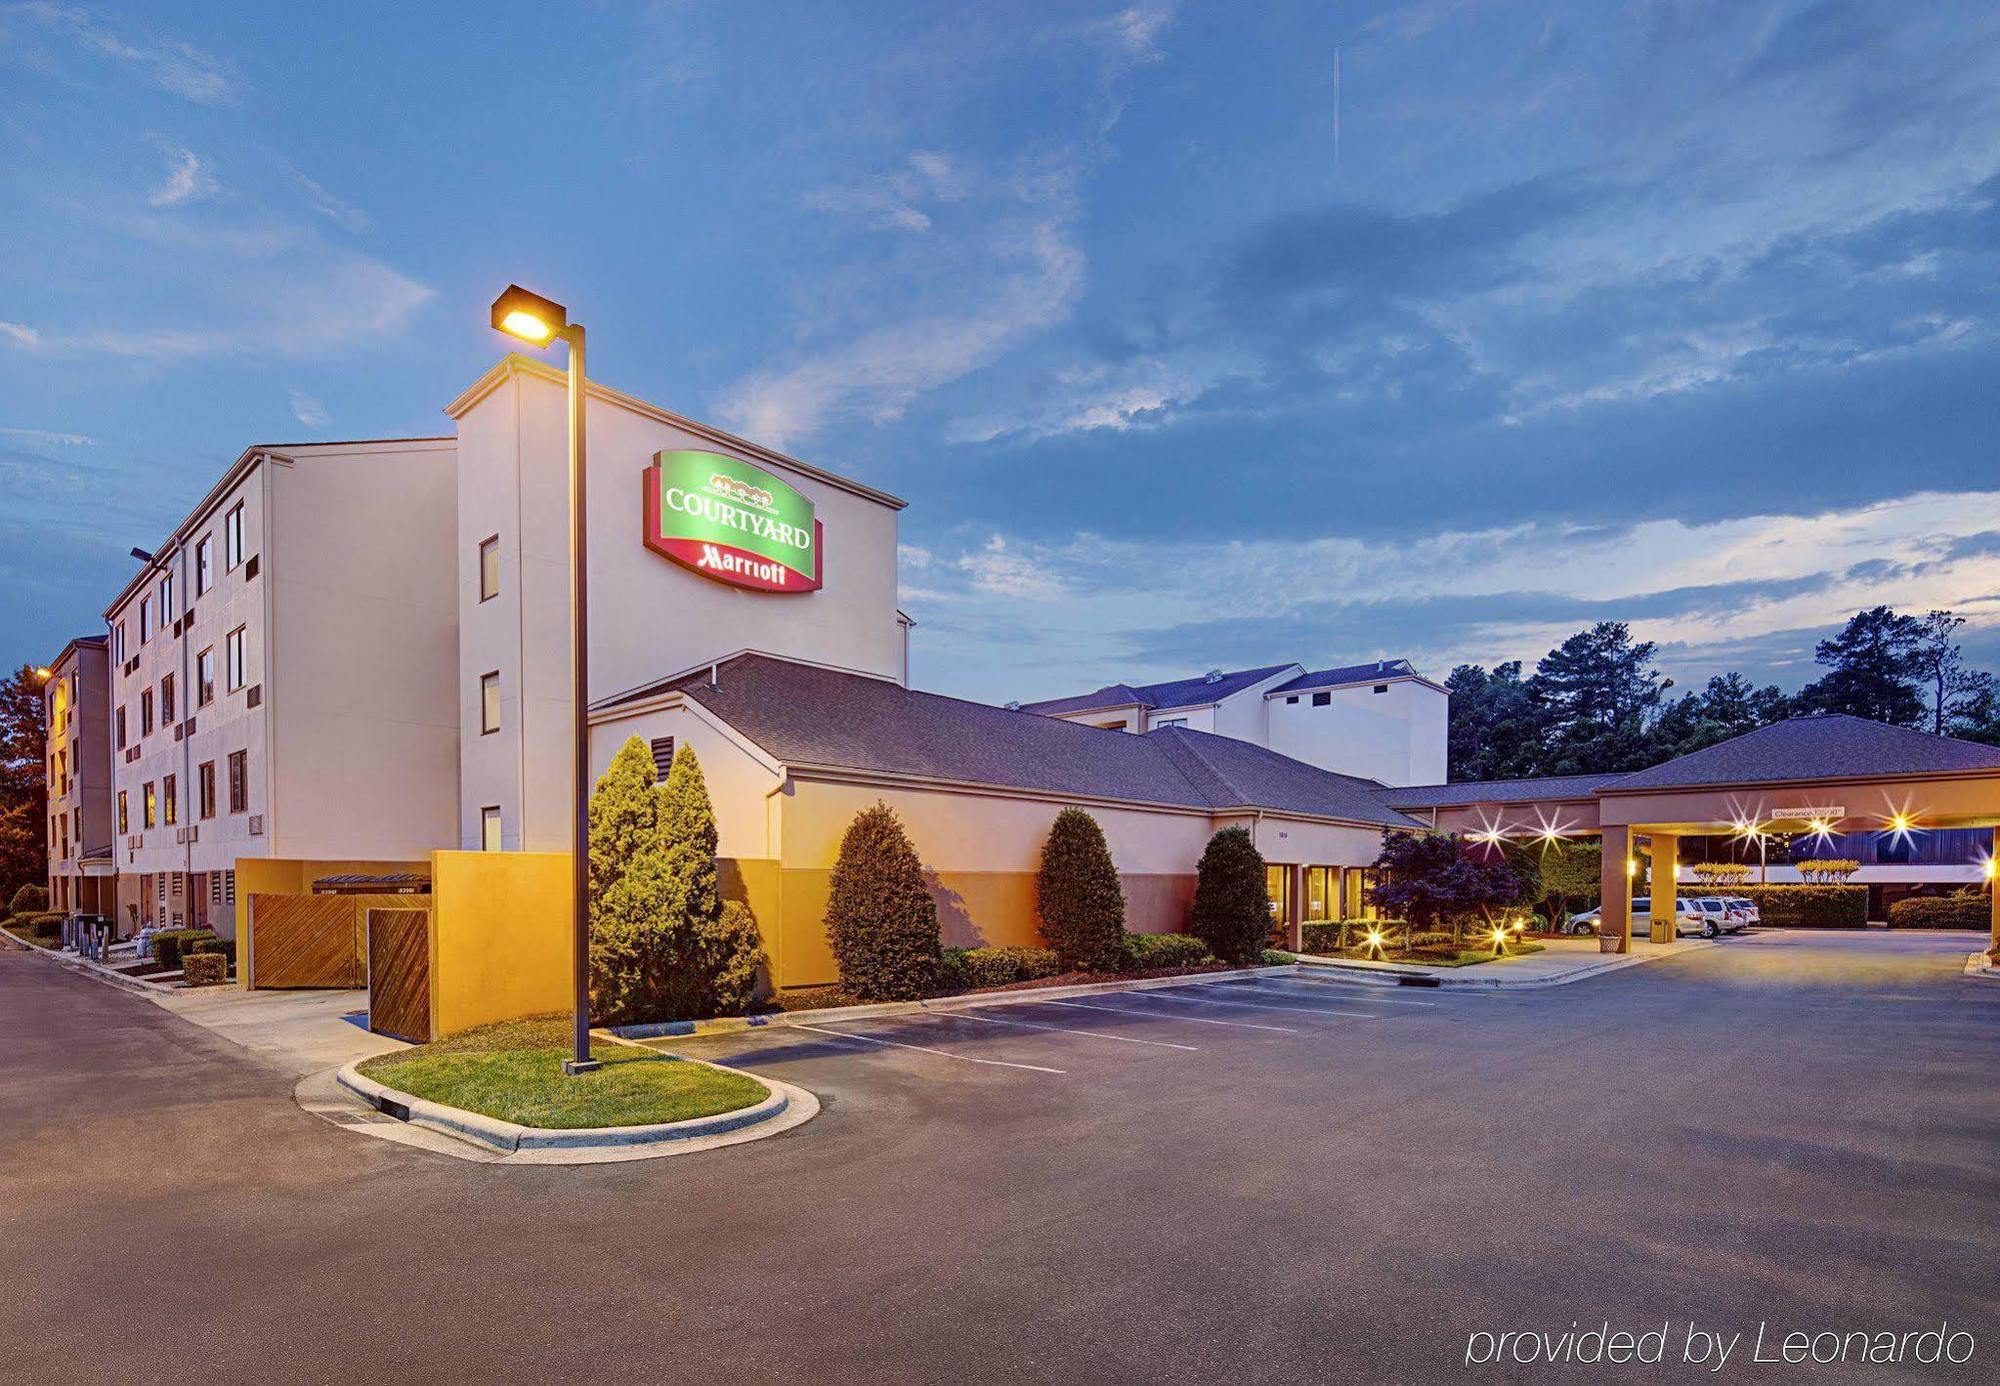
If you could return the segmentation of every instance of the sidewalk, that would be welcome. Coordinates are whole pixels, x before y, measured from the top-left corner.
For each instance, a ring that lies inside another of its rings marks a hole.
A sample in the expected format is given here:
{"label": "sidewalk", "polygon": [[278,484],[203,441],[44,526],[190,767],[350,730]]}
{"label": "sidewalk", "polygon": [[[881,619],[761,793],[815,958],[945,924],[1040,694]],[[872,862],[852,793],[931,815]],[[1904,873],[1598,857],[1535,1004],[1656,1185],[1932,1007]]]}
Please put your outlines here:
{"label": "sidewalk", "polygon": [[237,1044],[298,1077],[316,1073],[407,1046],[404,1042],[366,1030],[366,991],[330,990],[245,991],[232,986],[147,993],[154,1003]]}
{"label": "sidewalk", "polygon": [[1363,985],[1398,985],[1424,978],[1422,984],[1450,988],[1525,988],[1563,985],[1597,975],[1716,946],[1714,940],[1680,939],[1662,945],[1635,937],[1631,954],[1604,954],[1596,937],[1541,939],[1542,951],[1459,968],[1435,968],[1415,964],[1301,956],[1300,975],[1323,981]]}

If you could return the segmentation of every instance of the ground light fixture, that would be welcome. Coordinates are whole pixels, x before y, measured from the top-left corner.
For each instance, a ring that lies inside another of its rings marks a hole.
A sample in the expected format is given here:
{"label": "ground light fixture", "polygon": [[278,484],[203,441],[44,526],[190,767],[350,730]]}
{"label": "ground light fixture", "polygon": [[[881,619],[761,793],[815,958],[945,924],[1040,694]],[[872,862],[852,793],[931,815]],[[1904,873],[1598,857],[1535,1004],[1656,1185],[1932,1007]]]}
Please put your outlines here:
{"label": "ground light fixture", "polygon": [[1365,935],[1365,943],[1368,948],[1377,952],[1382,950],[1384,943],[1384,934],[1378,929],[1369,929]]}
{"label": "ground light fixture", "polygon": [[571,596],[573,756],[572,894],[573,926],[574,1055],[563,1063],[564,1072],[575,1076],[602,1067],[590,1054],[589,1015],[589,969],[588,816],[589,798],[587,650],[588,638],[585,331],[581,324],[570,321],[565,306],[512,284],[491,304],[491,326],[539,349],[560,338],[567,346],[568,433],[571,528]]}
{"label": "ground light fixture", "polygon": [[1504,925],[1495,927],[1489,932],[1496,954],[1504,953],[1508,938],[1508,928]]}

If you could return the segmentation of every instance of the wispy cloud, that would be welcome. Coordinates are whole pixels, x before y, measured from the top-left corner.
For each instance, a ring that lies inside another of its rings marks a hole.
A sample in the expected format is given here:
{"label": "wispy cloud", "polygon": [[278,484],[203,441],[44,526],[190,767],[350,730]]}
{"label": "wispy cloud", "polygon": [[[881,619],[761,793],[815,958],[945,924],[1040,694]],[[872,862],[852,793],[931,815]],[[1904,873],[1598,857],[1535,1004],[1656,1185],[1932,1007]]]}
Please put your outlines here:
{"label": "wispy cloud", "polygon": [[34,1],[10,7],[16,13],[83,52],[118,65],[176,96],[204,105],[231,105],[239,96],[235,78],[224,62],[184,41],[170,38],[136,41],[114,30],[99,14],[87,8]]}
{"label": "wispy cloud", "polygon": [[330,415],[318,399],[297,388],[293,388],[290,393],[290,407],[295,418],[303,425],[312,429],[325,428],[330,422]]}
{"label": "wispy cloud", "polygon": [[21,427],[0,427],[0,435],[15,437],[46,444],[69,446],[91,446],[94,441],[90,436],[79,433]]}
{"label": "wispy cloud", "polygon": [[40,347],[42,338],[40,331],[35,327],[10,321],[0,320],[0,336],[18,346],[32,350]]}
{"label": "wispy cloud", "polygon": [[218,189],[218,183],[199,157],[190,149],[173,147],[169,152],[167,179],[148,196],[148,204],[156,208],[179,206],[212,196]]}

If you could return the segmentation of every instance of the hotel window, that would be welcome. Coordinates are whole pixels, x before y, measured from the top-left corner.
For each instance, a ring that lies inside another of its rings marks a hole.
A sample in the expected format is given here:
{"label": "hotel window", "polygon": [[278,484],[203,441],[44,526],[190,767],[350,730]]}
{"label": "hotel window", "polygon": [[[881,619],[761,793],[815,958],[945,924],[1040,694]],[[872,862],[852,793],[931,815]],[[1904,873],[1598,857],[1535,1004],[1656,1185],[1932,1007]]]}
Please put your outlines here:
{"label": "hotel window", "polygon": [[1322,706],[1329,706],[1331,697],[1330,692],[1315,692],[1312,696],[1312,705],[1317,707]]}
{"label": "hotel window", "polygon": [[196,659],[197,695],[197,707],[207,706],[214,698],[215,657],[212,646],[200,651]]}
{"label": "hotel window", "polygon": [[1292,877],[1291,867],[1282,865],[1268,865],[1266,869],[1267,879],[1267,891],[1270,903],[1271,917],[1274,923],[1282,924],[1289,921]]}
{"label": "hotel window", "polygon": [[140,698],[141,718],[141,736],[151,735],[153,728],[154,692],[150,689],[146,689],[141,692]]}
{"label": "hotel window", "polygon": [[115,748],[121,750],[127,746],[127,722],[126,709],[121,705],[115,712]]}
{"label": "hotel window", "polygon": [[212,819],[216,813],[216,788],[215,765],[212,760],[198,765],[198,808],[200,819]]}
{"label": "hotel window", "polygon": [[197,598],[207,592],[213,586],[213,533],[202,537],[198,542],[195,549],[194,574],[195,594]]}
{"label": "hotel window", "polygon": [[167,775],[162,777],[162,810],[164,826],[174,826],[177,822],[177,776]]}
{"label": "hotel window", "polygon": [[243,503],[239,502],[228,511],[224,521],[224,571],[233,570],[242,563],[244,558],[243,529]]}
{"label": "hotel window", "polygon": [[1339,867],[1314,866],[1307,868],[1305,898],[1306,908],[1304,918],[1308,920],[1336,920],[1339,914]]}
{"label": "hotel window", "polygon": [[175,614],[173,573],[167,572],[161,577],[158,588],[159,598],[159,618],[162,626],[173,619]]}
{"label": "hotel window", "polygon": [[139,619],[140,633],[139,638],[142,646],[151,638],[151,597],[142,597],[140,606]]}
{"label": "hotel window", "polygon": [[1155,723],[1155,727],[1185,727],[1188,723],[1188,719],[1184,717],[1163,719]]}
{"label": "hotel window", "polygon": [[483,674],[480,681],[481,706],[480,713],[481,735],[497,732],[500,727],[500,694],[499,675],[497,671]]}
{"label": "hotel window", "polygon": [[154,782],[146,782],[142,787],[142,828],[150,829],[156,826],[157,802]]}
{"label": "hotel window", "polygon": [[163,676],[160,685],[160,718],[163,726],[171,725],[176,719],[175,692],[175,680],[173,674]]}
{"label": "hotel window", "polygon": [[122,665],[126,659],[126,627],[124,622],[120,621],[113,630],[114,661]]}
{"label": "hotel window", "polygon": [[247,751],[240,750],[229,753],[227,765],[229,809],[231,814],[244,812],[247,806]]}
{"label": "hotel window", "polygon": [[227,690],[234,691],[242,688],[246,681],[245,653],[246,627],[240,626],[228,633],[225,639],[225,673]]}
{"label": "hotel window", "polygon": [[1288,705],[1294,705],[1298,703],[1299,699],[1298,695],[1288,695],[1285,700]]}
{"label": "hotel window", "polygon": [[120,790],[117,796],[117,815],[118,833],[122,835],[129,832],[128,791]]}
{"label": "hotel window", "polygon": [[1380,685],[1374,685],[1371,690],[1373,694],[1386,694],[1389,690],[1389,686],[1385,684]]}
{"label": "hotel window", "polygon": [[500,576],[498,549],[498,539],[497,535],[481,542],[478,549],[479,565],[479,600],[483,602],[497,596],[499,592]]}
{"label": "hotel window", "polygon": [[501,811],[498,806],[486,806],[481,809],[481,847],[482,851],[495,852],[502,850],[502,824]]}

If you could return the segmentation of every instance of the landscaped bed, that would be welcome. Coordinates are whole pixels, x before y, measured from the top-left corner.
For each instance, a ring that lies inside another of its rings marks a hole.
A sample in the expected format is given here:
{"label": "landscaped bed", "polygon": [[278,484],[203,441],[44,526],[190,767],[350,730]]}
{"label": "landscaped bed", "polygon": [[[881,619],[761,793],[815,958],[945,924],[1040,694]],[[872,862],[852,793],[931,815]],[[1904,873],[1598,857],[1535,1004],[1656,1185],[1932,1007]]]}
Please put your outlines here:
{"label": "landscaped bed", "polygon": [[592,1056],[604,1061],[603,1069],[573,1077],[562,1073],[562,1061],[572,1053],[572,1031],[567,1017],[543,1017],[485,1027],[365,1061],[357,1067],[368,1078],[415,1097],[528,1127],[563,1129],[631,1126],[674,1122],[739,1110],[766,1100],[770,1091],[749,1076],[601,1039],[593,1042]]}

